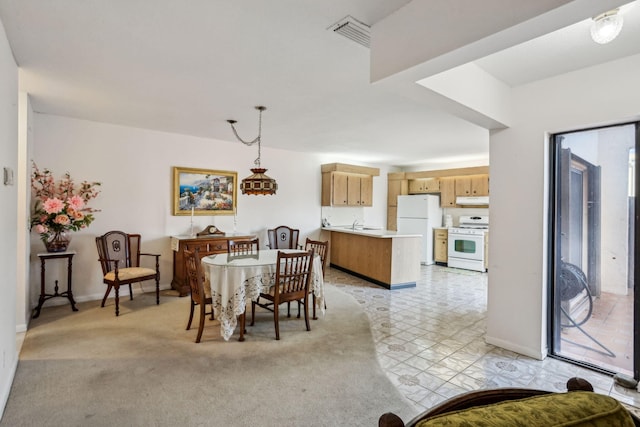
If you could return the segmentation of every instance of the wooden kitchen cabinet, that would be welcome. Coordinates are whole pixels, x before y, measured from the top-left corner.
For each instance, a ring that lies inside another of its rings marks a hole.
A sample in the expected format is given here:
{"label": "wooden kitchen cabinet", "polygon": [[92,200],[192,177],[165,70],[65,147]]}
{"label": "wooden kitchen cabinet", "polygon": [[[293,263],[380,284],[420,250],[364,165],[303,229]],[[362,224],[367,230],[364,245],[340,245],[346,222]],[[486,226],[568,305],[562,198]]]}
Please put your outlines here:
{"label": "wooden kitchen cabinet", "polygon": [[228,233],[219,232],[215,227],[209,226],[217,233],[213,234],[198,236],[171,236],[171,246],[173,253],[173,278],[171,284],[172,288],[178,291],[180,297],[188,295],[190,291],[190,287],[186,279],[184,249],[193,250],[197,248],[200,256],[205,256],[220,253],[227,253],[228,239],[252,239],[256,237],[255,235]]}
{"label": "wooden kitchen cabinet", "polygon": [[440,180],[437,178],[429,178],[425,179],[416,179],[408,181],[409,189],[409,193],[412,194],[435,193],[440,192]]}
{"label": "wooden kitchen cabinet", "polygon": [[434,228],[434,261],[438,264],[447,264],[448,260],[448,230],[444,228]]}
{"label": "wooden kitchen cabinet", "polygon": [[387,206],[397,206],[397,200],[399,195],[404,195],[408,194],[407,185],[407,180],[403,179],[392,179],[390,176],[388,179],[388,189]]}
{"label": "wooden kitchen cabinet", "polygon": [[470,176],[464,176],[462,177],[455,177],[455,196],[471,196],[471,180]]}
{"label": "wooden kitchen cabinet", "polygon": [[372,206],[373,200],[373,176],[336,172],[322,173],[322,206]]}
{"label": "wooden kitchen cabinet", "polygon": [[348,197],[348,201],[352,200],[356,200],[356,205],[365,206],[372,206],[373,202],[373,176],[366,176],[356,177],[350,176],[348,180],[353,180],[359,182],[359,185],[354,183],[353,197]]}
{"label": "wooden kitchen cabinet", "polygon": [[472,196],[489,196],[489,175],[475,175],[471,177],[471,190]]}
{"label": "wooden kitchen cabinet", "polygon": [[[329,185],[330,185],[330,205],[339,206],[341,205],[346,206],[348,203],[348,176],[345,174],[328,174],[327,178],[332,181]],[[324,181],[324,175],[323,178]]]}
{"label": "wooden kitchen cabinet", "polygon": [[389,173],[387,180],[388,185],[387,204],[387,230],[397,230],[397,204],[398,196],[408,194],[408,180],[405,178],[404,173]]}
{"label": "wooden kitchen cabinet", "polygon": [[386,229],[396,231],[397,229],[397,206],[387,206],[387,224]]}
{"label": "wooden kitchen cabinet", "polygon": [[489,176],[485,174],[481,175],[474,175],[459,177],[455,177],[455,192],[456,196],[485,196],[489,195]]}
{"label": "wooden kitchen cabinet", "polygon": [[440,206],[444,208],[451,207],[455,207],[456,197],[455,184],[456,186],[456,178],[452,177],[446,177],[440,179]]}

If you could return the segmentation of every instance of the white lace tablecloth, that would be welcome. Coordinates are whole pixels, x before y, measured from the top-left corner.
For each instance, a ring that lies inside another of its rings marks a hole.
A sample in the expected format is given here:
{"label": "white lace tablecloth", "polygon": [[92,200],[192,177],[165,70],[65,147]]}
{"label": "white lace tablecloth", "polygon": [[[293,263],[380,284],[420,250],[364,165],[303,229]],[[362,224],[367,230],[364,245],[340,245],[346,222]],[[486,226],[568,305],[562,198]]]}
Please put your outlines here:
{"label": "white lace tablecloth", "polygon": [[[220,321],[222,337],[227,340],[232,336],[237,325],[237,317],[245,312],[247,302],[254,300],[259,296],[260,292],[268,292],[270,286],[274,285],[278,250],[260,250],[257,257],[233,257],[225,253],[202,257],[202,264],[205,274],[211,286],[211,294],[216,317]],[[320,256],[314,256],[310,289],[316,295],[316,308],[324,315],[324,299],[322,267]],[[301,252],[297,250],[280,250],[284,252]]]}

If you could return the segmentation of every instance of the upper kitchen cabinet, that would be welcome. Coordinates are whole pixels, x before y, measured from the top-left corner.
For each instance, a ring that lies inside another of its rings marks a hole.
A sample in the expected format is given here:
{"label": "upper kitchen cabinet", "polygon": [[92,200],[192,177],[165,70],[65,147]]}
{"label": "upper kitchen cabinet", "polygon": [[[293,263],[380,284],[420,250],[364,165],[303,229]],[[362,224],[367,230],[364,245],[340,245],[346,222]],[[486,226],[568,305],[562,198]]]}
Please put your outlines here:
{"label": "upper kitchen cabinet", "polygon": [[444,177],[440,179],[440,204],[442,208],[449,207],[455,207],[456,203],[456,177]]}
{"label": "upper kitchen cabinet", "polygon": [[404,173],[388,173],[388,197],[387,206],[397,206],[397,196],[402,195],[408,195],[408,188],[407,181],[404,176]]}
{"label": "upper kitchen cabinet", "polygon": [[409,189],[409,194],[435,193],[440,192],[440,178],[428,178],[426,179],[416,179],[408,181]]}
{"label": "upper kitchen cabinet", "polygon": [[489,174],[482,174],[480,175],[461,176],[455,178],[455,192],[456,196],[485,196],[489,195]]}
{"label": "upper kitchen cabinet", "polygon": [[387,230],[396,230],[397,226],[397,200],[399,195],[405,195],[409,193],[408,188],[408,181],[405,177],[405,173],[389,173],[387,180],[388,185],[387,212]]}
{"label": "upper kitchen cabinet", "polygon": [[373,200],[373,176],[379,176],[379,169],[367,167],[336,163],[322,165],[321,169],[322,173],[322,193],[321,200],[322,206],[372,206]]}

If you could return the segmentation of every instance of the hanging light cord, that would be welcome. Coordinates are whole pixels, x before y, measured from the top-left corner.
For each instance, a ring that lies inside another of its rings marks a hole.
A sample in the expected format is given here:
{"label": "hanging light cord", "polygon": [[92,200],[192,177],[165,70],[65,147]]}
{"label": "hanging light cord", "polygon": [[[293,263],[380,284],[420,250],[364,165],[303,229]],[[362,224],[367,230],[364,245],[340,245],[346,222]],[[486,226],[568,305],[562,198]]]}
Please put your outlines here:
{"label": "hanging light cord", "polygon": [[237,122],[234,120],[226,120],[230,124],[234,134],[239,141],[246,145],[251,146],[258,142],[258,156],[254,163],[258,168],[260,167],[261,151],[261,134],[262,116],[262,112],[267,108],[263,106],[257,106],[255,107],[259,112],[259,129],[257,137],[251,141],[245,141],[239,136],[237,131],[234,125]]}

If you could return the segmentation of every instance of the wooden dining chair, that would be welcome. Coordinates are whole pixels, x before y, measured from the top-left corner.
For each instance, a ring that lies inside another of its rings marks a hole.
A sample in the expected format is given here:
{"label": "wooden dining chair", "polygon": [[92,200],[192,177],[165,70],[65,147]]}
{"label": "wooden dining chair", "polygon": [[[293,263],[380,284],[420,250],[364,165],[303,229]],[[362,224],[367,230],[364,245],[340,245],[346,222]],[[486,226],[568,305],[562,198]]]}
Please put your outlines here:
{"label": "wooden dining chair", "polygon": [[301,247],[298,243],[299,235],[299,230],[282,225],[273,229],[268,229],[267,231],[269,243],[268,246],[271,249],[301,249]]}
{"label": "wooden dining chair", "polygon": [[[329,242],[327,241],[320,241],[312,240],[307,237],[305,243],[305,250],[309,250],[313,249],[315,254],[319,256],[321,260],[323,281],[325,277],[325,273],[326,259],[328,254]],[[316,297],[315,293],[311,290],[313,302],[313,314],[312,318],[317,320],[316,311]],[[326,309],[326,301],[324,304],[325,311]]]}
{"label": "wooden dining chair", "polygon": [[[115,289],[115,314],[119,317],[119,289],[121,285],[129,285],[130,300],[133,300],[132,283],[138,283],[148,280],[155,280],[156,290],[156,304],[159,305],[159,281],[160,277],[159,266],[159,254],[140,253],[141,241],[141,234],[130,234],[119,231],[111,231],[95,238],[99,260],[103,273],[103,282],[108,286],[101,304],[103,308],[111,290]],[[140,266],[141,256],[155,257],[155,269]]]}
{"label": "wooden dining chair", "polygon": [[250,239],[238,239],[236,240],[230,239],[227,246],[228,254],[235,256],[248,255],[257,255],[259,248],[259,238],[256,238]]}
{"label": "wooden dining chair", "polygon": [[[310,332],[310,326],[308,308],[308,300],[314,253],[313,250],[297,253],[286,253],[279,251],[277,258],[275,284],[270,289],[268,293],[262,291],[256,301],[252,301],[252,317],[251,326],[254,326],[255,316],[255,309],[256,305],[273,312],[273,317],[275,328],[276,340],[280,340],[279,325],[279,305],[286,302],[299,301],[304,308],[304,314],[306,326],[306,330]],[[261,298],[267,301],[263,303],[260,300]]]}
{"label": "wooden dining chair", "polygon": [[[214,311],[209,284],[205,285],[205,279],[201,264],[201,257],[197,248],[193,251],[185,249],[183,252],[185,259],[186,279],[190,287],[191,301],[190,314],[186,330],[190,329],[192,323],[195,307],[199,306],[199,321],[197,337],[195,342],[200,343],[204,327],[204,321],[207,314],[210,314],[210,319],[214,320]],[[210,312],[205,311],[208,303],[210,307]]]}

